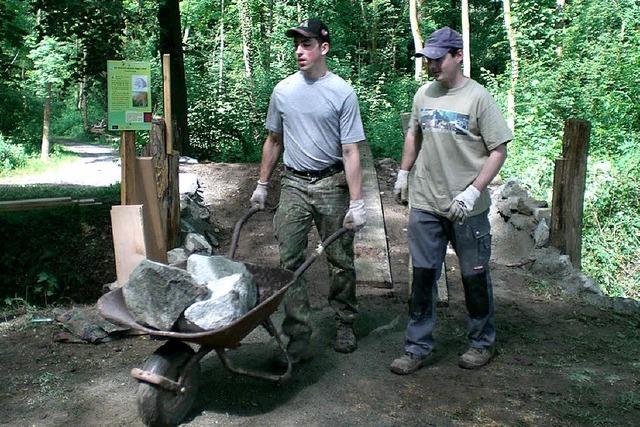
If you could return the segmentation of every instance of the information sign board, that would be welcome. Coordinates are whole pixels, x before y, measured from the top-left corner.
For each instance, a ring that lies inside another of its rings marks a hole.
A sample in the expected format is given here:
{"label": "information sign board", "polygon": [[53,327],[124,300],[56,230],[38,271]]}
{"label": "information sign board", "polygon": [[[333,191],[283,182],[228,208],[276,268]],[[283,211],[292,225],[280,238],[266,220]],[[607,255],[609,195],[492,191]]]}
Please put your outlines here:
{"label": "information sign board", "polygon": [[150,62],[117,60],[108,60],[107,64],[108,94],[108,129],[117,131],[132,130],[150,130],[152,119],[150,79]]}

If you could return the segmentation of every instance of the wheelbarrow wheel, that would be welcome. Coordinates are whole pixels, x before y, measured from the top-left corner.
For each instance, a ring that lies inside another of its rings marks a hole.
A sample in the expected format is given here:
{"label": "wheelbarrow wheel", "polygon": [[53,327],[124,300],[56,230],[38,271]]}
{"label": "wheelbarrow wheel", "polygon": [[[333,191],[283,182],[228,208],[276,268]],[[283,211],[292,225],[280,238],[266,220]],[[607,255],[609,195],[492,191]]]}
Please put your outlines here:
{"label": "wheelbarrow wheel", "polygon": [[193,364],[189,372],[184,372],[184,367],[194,353],[193,349],[184,343],[177,341],[168,341],[151,355],[145,363],[143,370],[162,376],[174,381],[178,381],[180,376],[184,376],[182,391],[177,392],[169,390],[157,385],[144,382],[140,382],[137,392],[138,411],[143,422],[149,426],[174,426],[180,423],[192,406],[196,397],[199,383],[200,369],[199,363]]}

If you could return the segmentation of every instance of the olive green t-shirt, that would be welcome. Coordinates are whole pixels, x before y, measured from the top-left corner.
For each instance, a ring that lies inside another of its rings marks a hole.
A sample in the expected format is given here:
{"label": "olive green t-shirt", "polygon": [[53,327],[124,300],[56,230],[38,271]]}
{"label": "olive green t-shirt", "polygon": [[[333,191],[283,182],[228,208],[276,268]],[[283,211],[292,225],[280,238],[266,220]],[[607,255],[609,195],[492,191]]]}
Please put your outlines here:
{"label": "olive green t-shirt", "polygon": [[[408,132],[414,132],[417,141],[423,142],[410,176],[409,197],[412,207],[445,215],[453,198],[468,187],[477,177],[491,150],[510,141],[513,136],[499,108],[490,93],[481,85],[470,78],[463,86],[450,89],[437,82],[432,82],[424,85],[415,93]],[[476,215],[486,210],[490,204],[490,198],[486,188],[475,204],[471,215]]]}

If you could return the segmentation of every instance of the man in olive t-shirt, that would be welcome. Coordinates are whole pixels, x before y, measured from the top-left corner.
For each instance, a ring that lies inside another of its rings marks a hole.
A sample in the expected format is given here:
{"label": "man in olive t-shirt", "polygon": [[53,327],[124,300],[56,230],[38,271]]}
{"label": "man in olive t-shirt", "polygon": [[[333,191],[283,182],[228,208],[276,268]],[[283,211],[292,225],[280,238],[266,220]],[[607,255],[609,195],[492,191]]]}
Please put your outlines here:
{"label": "man in olive t-shirt", "polygon": [[421,87],[414,96],[412,112],[394,192],[401,199],[408,192],[411,209],[408,230],[409,245],[413,266],[413,278],[410,302],[410,319],[406,332],[404,354],[392,362],[390,369],[396,374],[409,374],[423,366],[434,348],[433,331],[436,320],[437,283],[449,241],[458,255],[468,314],[470,348],[459,358],[459,366],[470,369],[478,368],[488,363],[493,356],[495,339],[493,295],[489,269],[491,237],[488,216],[490,201],[487,186],[498,173],[506,158],[506,145],[513,137],[495,101],[484,87],[462,74],[463,44],[460,34],[446,26],[434,32],[416,56],[427,58],[429,74],[436,80]]}

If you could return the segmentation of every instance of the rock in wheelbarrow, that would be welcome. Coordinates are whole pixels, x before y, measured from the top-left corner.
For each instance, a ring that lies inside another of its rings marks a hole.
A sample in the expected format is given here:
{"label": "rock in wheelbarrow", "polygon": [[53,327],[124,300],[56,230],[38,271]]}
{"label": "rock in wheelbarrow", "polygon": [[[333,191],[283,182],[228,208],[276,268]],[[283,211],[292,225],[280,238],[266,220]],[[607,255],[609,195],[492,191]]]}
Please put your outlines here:
{"label": "rock in wheelbarrow", "polygon": [[197,301],[209,297],[209,290],[204,286],[200,285],[192,275],[185,270],[144,259],[134,270],[123,287],[123,297],[128,310],[138,323],[162,330],[170,330],[185,309]]}
{"label": "rock in wheelbarrow", "polygon": [[252,275],[243,263],[233,261],[221,256],[205,256],[193,254],[188,258],[187,270],[196,277],[199,283],[206,285],[210,292],[210,297],[205,300],[196,302],[185,310],[184,317],[179,320],[178,325],[179,329],[186,331],[213,330],[228,325],[248,312],[257,304],[258,292]]}

